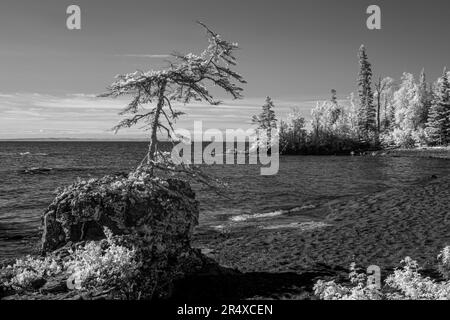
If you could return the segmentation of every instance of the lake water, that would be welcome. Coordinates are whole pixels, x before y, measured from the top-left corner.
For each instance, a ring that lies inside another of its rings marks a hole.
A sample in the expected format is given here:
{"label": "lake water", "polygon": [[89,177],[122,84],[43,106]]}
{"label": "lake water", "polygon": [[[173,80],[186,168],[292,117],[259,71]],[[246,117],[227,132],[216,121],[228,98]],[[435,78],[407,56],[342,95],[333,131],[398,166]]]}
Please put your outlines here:
{"label": "lake water", "polygon": [[[272,176],[261,176],[259,165],[216,165],[205,168],[208,172],[228,182],[227,199],[207,190],[198,192],[201,208],[200,225],[206,228],[218,228],[230,222],[236,225],[252,222],[256,224],[262,219],[271,218],[273,223],[287,211],[297,211],[300,217],[303,210],[320,206],[333,199],[358,196],[394,187],[414,184],[434,174],[438,176],[450,173],[450,166],[448,160],[438,159],[416,158],[321,156],[281,156],[279,174]],[[70,184],[78,177],[84,178],[97,177],[107,174],[129,170],[137,166],[145,155],[147,144],[142,142],[6,142],[0,142],[0,258],[10,257],[28,253],[32,250],[31,243],[37,243],[42,214],[53,198],[55,189]],[[53,168],[48,174],[29,175],[20,173],[24,168],[39,167]]]}

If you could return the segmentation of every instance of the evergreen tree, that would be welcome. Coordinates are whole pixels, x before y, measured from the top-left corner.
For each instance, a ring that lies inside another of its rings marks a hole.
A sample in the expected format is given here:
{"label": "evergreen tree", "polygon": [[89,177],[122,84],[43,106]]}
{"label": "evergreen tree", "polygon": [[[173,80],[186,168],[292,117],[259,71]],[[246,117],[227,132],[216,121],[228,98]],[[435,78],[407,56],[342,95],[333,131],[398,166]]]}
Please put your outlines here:
{"label": "evergreen tree", "polygon": [[262,111],[257,117],[255,114],[252,118],[252,123],[256,125],[257,125],[257,129],[267,130],[272,128],[276,128],[276,121],[277,121],[274,110],[274,104],[271,98],[267,96],[265,104],[262,107]]}
{"label": "evergreen tree", "polygon": [[[377,82],[375,86],[376,90],[375,92],[377,103],[377,128],[379,132],[385,131],[389,130],[391,125],[395,122],[395,108],[393,103],[394,95],[396,89],[395,80],[390,77],[386,77]],[[381,119],[381,112],[383,112],[383,116]]]}
{"label": "evergreen tree", "polygon": [[376,119],[377,129],[377,130],[378,135],[381,131],[381,112],[382,96],[384,91],[387,84],[386,81],[385,82],[380,76],[375,84],[376,107],[376,113],[377,121]]}
{"label": "evergreen tree", "polygon": [[339,105],[338,106],[337,95],[337,91],[334,89],[332,89],[331,92],[331,111],[330,109],[331,115],[331,124],[334,124],[338,120],[340,116],[342,111]]}
{"label": "evergreen tree", "polygon": [[359,100],[358,125],[361,136],[366,140],[369,140],[371,136],[375,131],[376,127],[376,112],[373,100],[374,100],[371,83],[372,77],[372,72],[371,65],[368,59],[364,45],[361,45],[358,55],[360,68],[358,80],[358,90]]}
{"label": "evergreen tree", "polygon": [[[236,64],[236,59],[233,52],[238,48],[236,44],[223,40],[220,35],[209,29],[205,24],[198,22],[206,31],[209,44],[199,56],[191,53],[185,55],[173,54],[173,58],[166,69],[160,70],[138,71],[127,74],[118,75],[113,83],[108,87],[108,91],[100,96],[116,98],[123,96],[130,96],[132,100],[119,114],[128,116],[113,128],[116,132],[121,129],[132,127],[140,123],[144,123],[144,128],[150,131],[150,142],[146,157],[148,166],[153,166],[155,161],[164,157],[158,147],[159,142],[158,132],[166,133],[170,141],[179,141],[179,137],[175,134],[173,126],[175,122],[183,113],[174,109],[175,102],[187,104],[193,101],[205,101],[213,106],[221,103],[210,92],[209,87],[221,88],[235,99],[242,98],[242,89],[239,84],[247,82],[233,68]],[[150,104],[155,101],[155,106]]]}
{"label": "evergreen tree", "polygon": [[252,124],[257,125],[256,132],[264,132],[267,136],[267,147],[270,148],[271,140],[272,138],[271,133],[271,129],[277,129],[277,121],[274,110],[274,104],[271,98],[268,96],[265,103],[262,107],[262,112],[258,115],[254,115],[252,118]]}
{"label": "evergreen tree", "polygon": [[431,143],[441,145],[450,143],[450,85],[447,71],[445,67],[442,77],[438,81],[434,100],[430,109],[427,125],[427,131]]}
{"label": "evergreen tree", "polygon": [[336,105],[337,105],[337,91],[334,89],[332,89],[331,92],[331,102]]}
{"label": "evergreen tree", "polygon": [[424,69],[423,68],[420,75],[419,84],[419,101],[420,107],[419,124],[421,127],[425,126],[428,119],[429,111],[431,106],[432,100],[432,95],[431,88],[426,81],[426,77]]}

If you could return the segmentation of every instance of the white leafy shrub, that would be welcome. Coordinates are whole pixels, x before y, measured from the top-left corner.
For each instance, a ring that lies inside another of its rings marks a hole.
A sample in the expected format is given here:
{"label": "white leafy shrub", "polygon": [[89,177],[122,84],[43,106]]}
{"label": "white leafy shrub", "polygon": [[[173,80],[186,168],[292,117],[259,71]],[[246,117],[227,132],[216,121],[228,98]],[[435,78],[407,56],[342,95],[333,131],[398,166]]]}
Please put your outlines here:
{"label": "white leafy shrub", "polygon": [[438,256],[439,266],[439,270],[441,273],[445,278],[450,280],[450,246],[446,246],[441,252]]}
{"label": "white leafy shrub", "polygon": [[[420,269],[417,262],[407,256],[402,262],[401,260],[402,268],[395,270],[393,274],[389,275],[385,281],[385,285],[380,288],[368,282],[366,274],[362,273],[356,273],[354,264],[351,265],[350,279],[351,285],[342,285],[335,282],[335,280],[326,282],[322,280],[317,281],[314,287],[314,292],[320,299],[329,300],[432,300],[450,300],[450,281],[437,281],[428,277],[424,277],[419,273]],[[441,252],[438,257],[440,264],[440,269],[442,274],[448,277],[450,257],[450,247],[446,247]]]}
{"label": "white leafy shrub", "polygon": [[382,298],[382,294],[375,284],[369,283],[366,274],[357,272],[354,262],[350,267],[350,272],[349,277],[350,281],[353,286],[344,286],[336,283],[334,280],[326,282],[322,280],[317,281],[314,287],[314,293],[322,299],[327,300],[379,300]]}
{"label": "white leafy shrub", "polygon": [[404,268],[396,270],[395,272],[386,279],[386,284],[392,288],[398,291],[387,295],[387,299],[404,300],[443,300],[450,299],[450,281],[437,282],[427,277],[423,277],[419,272],[419,268],[417,262],[408,257],[406,257],[402,262]]}
{"label": "white leafy shrub", "polygon": [[62,265],[52,258],[35,258],[31,256],[27,256],[22,259],[17,259],[15,263],[4,268],[1,273],[3,275],[10,275],[4,277],[3,284],[4,286],[11,287],[16,290],[27,289],[31,288],[35,281],[60,273],[62,270]]}
{"label": "white leafy shrub", "polygon": [[412,130],[403,130],[396,127],[394,130],[381,135],[381,140],[384,146],[393,146],[405,148],[412,148],[416,146],[418,142]]}
{"label": "white leafy shrub", "polygon": [[88,289],[106,285],[114,285],[127,284],[137,273],[140,265],[137,261],[136,250],[128,248],[119,244],[117,240],[108,229],[105,228],[106,244],[102,245],[94,242],[88,242],[85,246],[74,251],[71,258],[64,266],[69,274],[75,289]]}
{"label": "white leafy shrub", "polygon": [[133,284],[133,278],[138,272],[141,264],[138,260],[136,250],[123,245],[119,242],[123,239],[118,236],[113,236],[110,230],[105,228],[106,240],[98,242],[91,241],[71,251],[68,259],[64,261],[50,257],[43,258],[27,256],[25,259],[18,259],[15,263],[0,270],[0,282],[3,286],[18,290],[26,290],[33,289],[33,283],[38,280],[44,279],[52,276],[63,275],[69,278],[69,282],[74,286],[70,289],[82,290],[86,290],[98,288],[118,288],[122,290],[130,289]]}

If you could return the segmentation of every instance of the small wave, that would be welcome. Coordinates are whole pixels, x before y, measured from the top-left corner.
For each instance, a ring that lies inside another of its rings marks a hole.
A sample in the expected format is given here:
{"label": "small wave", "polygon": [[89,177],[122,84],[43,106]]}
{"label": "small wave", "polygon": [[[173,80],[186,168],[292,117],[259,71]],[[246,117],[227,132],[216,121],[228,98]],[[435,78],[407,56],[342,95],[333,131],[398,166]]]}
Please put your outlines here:
{"label": "small wave", "polygon": [[291,212],[296,212],[308,209],[311,209],[316,208],[316,205],[310,204],[309,205],[305,205],[300,207],[296,207],[287,211]]}
{"label": "small wave", "polygon": [[48,154],[46,153],[35,153],[27,152],[18,153],[21,155],[19,156],[48,156]]}
{"label": "small wave", "polygon": [[286,210],[279,210],[277,211],[264,213],[248,214],[241,215],[232,217],[229,219],[236,222],[246,221],[252,219],[265,218],[269,217],[273,217],[281,215],[287,212],[284,211]]}
{"label": "small wave", "polygon": [[315,208],[315,205],[309,204],[311,205],[306,205],[299,207],[295,207],[291,209],[282,210],[278,210],[271,212],[262,213],[250,214],[245,214],[231,217],[230,220],[236,222],[240,222],[254,219],[267,218],[279,216],[285,214],[297,212],[307,209]]}
{"label": "small wave", "polygon": [[24,174],[46,174],[50,173],[53,169],[54,168],[37,167],[33,167],[31,168],[23,169],[18,171],[19,173]]}
{"label": "small wave", "polygon": [[262,226],[260,227],[261,229],[270,230],[282,229],[291,228],[299,229],[303,231],[314,230],[314,229],[326,227],[331,226],[331,224],[329,224],[322,222],[308,221],[310,222],[305,222],[301,223],[295,222],[287,224],[276,225],[266,226]]}
{"label": "small wave", "polygon": [[36,156],[49,156],[49,154],[47,153],[40,152],[34,153],[30,152],[26,151],[28,152],[0,152],[0,156]]}

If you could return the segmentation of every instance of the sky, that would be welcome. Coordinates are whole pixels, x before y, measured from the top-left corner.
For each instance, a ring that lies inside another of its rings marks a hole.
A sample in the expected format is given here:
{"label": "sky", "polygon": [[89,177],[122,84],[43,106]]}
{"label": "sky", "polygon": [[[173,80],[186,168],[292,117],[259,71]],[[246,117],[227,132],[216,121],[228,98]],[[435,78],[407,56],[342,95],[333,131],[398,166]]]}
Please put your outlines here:
{"label": "sky", "polygon": [[[355,90],[358,70],[357,51],[361,44],[365,45],[375,76],[390,76],[398,80],[405,71],[417,75],[423,67],[430,81],[434,81],[442,72],[444,65],[450,66],[450,44],[448,33],[450,26],[450,0],[415,1],[315,0],[226,0],[153,0],[149,1],[57,0],[26,1],[20,0],[2,0],[0,7],[0,139],[56,138],[101,139],[132,139],[146,137],[138,130],[123,131],[116,135],[110,130],[121,118],[117,114],[128,101],[95,98],[114,80],[114,76],[121,73],[162,68],[167,55],[175,51],[200,53],[207,44],[204,32],[194,21],[201,20],[226,39],[239,44],[237,69],[249,83],[244,86],[244,100],[232,101],[224,95],[217,96],[225,102],[222,106],[192,105],[178,107],[189,114],[176,123],[179,128],[191,129],[195,120],[202,120],[205,128],[249,128],[251,115],[258,113],[267,95],[274,100],[278,117],[283,119],[292,107],[299,107],[307,119],[316,101],[329,99],[331,89],[336,89],[339,99],[345,100]],[[81,30],[67,30],[66,25],[66,9],[71,3],[81,7]],[[381,30],[369,30],[366,26],[366,8],[373,3],[381,7]]]}

